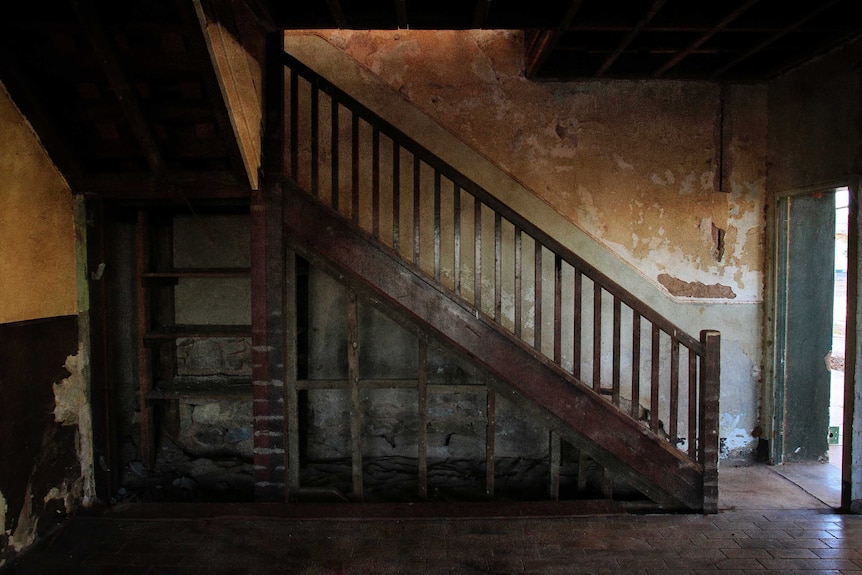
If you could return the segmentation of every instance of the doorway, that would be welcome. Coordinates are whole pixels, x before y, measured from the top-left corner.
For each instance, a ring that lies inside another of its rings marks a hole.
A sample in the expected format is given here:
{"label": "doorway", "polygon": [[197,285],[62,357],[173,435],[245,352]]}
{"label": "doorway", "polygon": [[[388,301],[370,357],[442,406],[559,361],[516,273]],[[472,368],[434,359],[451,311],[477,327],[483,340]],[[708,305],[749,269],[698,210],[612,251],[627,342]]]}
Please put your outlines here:
{"label": "doorway", "polygon": [[777,471],[833,507],[841,506],[842,446],[844,439],[845,342],[847,309],[848,236],[849,191],[845,186],[784,196],[777,200],[775,287],[775,378],[771,462],[778,465]]}

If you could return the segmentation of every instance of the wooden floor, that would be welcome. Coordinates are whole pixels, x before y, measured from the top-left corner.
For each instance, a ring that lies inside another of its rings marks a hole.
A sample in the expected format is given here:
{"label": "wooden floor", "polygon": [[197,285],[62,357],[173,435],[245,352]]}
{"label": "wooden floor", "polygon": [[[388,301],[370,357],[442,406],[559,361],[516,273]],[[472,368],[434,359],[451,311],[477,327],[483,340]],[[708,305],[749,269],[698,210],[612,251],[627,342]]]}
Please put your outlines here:
{"label": "wooden floor", "polygon": [[221,506],[186,514],[180,505],[161,516],[118,512],[70,518],[57,537],[6,570],[3,575],[122,575],[319,574],[594,574],[830,574],[862,575],[862,516],[840,514],[770,466],[724,464],[720,471],[720,512],[714,515],[682,514],[641,515],[628,513],[558,516],[498,517],[338,519],[304,519],[256,515],[250,506]]}

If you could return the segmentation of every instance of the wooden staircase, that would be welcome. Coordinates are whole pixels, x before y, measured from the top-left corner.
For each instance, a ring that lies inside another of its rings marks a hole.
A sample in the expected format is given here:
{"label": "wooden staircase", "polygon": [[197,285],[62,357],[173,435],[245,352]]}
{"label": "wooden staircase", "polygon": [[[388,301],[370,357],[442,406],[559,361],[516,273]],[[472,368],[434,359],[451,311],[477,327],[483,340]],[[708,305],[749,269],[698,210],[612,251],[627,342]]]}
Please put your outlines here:
{"label": "wooden staircase", "polygon": [[717,511],[719,333],[705,330],[697,340],[648,307],[551,236],[366,107],[287,54],[282,53],[286,79],[285,171],[289,180],[283,187],[284,233],[288,248],[344,279],[354,289],[433,336],[486,371],[503,392],[524,398],[557,434],[665,508]]}

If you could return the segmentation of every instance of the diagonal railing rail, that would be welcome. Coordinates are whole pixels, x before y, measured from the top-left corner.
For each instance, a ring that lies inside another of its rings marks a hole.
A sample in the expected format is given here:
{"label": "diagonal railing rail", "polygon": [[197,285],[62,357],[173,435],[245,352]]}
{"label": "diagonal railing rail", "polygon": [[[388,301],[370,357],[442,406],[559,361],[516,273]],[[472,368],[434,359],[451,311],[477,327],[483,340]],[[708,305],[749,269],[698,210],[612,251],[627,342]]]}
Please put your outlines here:
{"label": "diagonal railing rail", "polygon": [[680,455],[700,465],[704,475],[704,511],[713,510],[717,502],[719,333],[704,330],[699,339],[691,336],[473,181],[364,105],[287,53],[283,53],[286,70],[286,173],[293,181],[375,240],[400,256],[402,260],[506,331],[525,342],[651,431],[657,441],[668,442]]}

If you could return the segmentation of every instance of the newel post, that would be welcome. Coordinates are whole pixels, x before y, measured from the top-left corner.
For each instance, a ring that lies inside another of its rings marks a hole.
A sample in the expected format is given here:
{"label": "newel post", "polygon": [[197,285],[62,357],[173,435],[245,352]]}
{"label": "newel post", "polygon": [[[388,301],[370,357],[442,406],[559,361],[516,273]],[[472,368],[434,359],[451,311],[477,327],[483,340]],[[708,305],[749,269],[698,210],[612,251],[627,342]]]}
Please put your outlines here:
{"label": "newel post", "polygon": [[718,471],[719,449],[719,409],[720,387],[720,335],[719,331],[705,330],[699,335],[704,352],[701,362],[700,428],[700,460],[703,466],[703,512],[709,514],[718,512]]}

